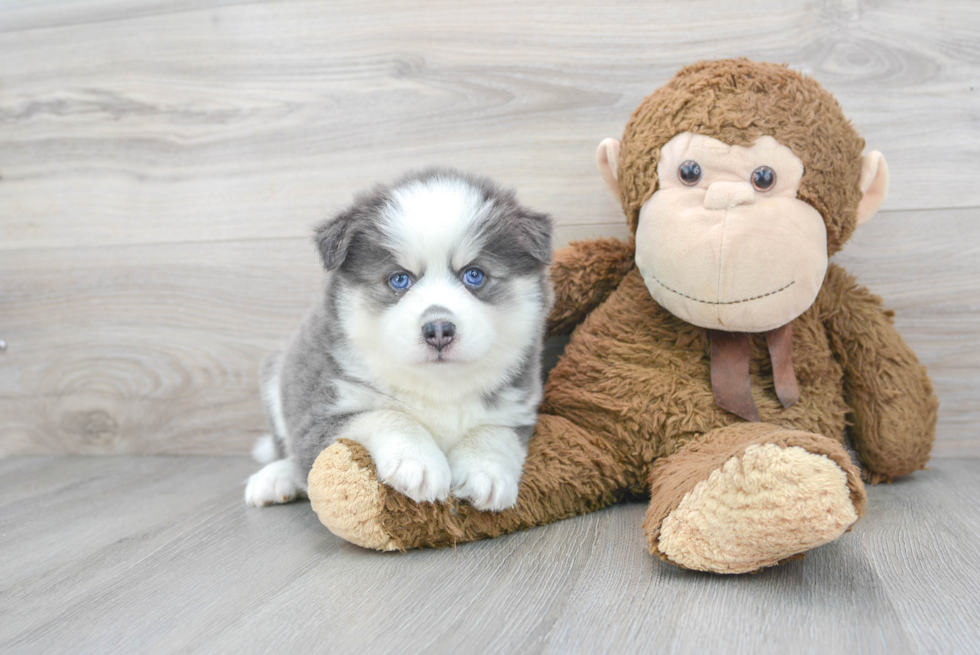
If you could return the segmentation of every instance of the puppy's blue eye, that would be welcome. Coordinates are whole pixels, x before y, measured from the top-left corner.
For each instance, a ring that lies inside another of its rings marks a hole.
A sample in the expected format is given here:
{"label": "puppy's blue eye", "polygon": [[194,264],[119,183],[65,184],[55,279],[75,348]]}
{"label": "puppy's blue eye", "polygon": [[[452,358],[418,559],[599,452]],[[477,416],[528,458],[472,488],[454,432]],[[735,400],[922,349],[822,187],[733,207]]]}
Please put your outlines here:
{"label": "puppy's blue eye", "polygon": [[412,278],[407,274],[402,272],[400,273],[395,273],[389,277],[389,285],[396,290],[404,290],[410,287],[412,283]]}
{"label": "puppy's blue eye", "polygon": [[472,287],[479,287],[485,282],[485,275],[483,271],[477,268],[468,268],[463,275],[463,283]]}

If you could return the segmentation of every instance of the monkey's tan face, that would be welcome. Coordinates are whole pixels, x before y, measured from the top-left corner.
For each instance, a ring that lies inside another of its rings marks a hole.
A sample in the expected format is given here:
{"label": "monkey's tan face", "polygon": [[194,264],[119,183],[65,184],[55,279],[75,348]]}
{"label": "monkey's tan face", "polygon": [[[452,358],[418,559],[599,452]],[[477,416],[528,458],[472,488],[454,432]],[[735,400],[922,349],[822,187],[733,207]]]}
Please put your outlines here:
{"label": "monkey's tan face", "polygon": [[636,238],[636,263],[654,300],[678,317],[700,327],[741,332],[762,332],[784,325],[799,316],[813,303],[822,284],[828,264],[825,223],[820,213],[797,197],[804,164],[791,150],[766,135],[749,147],[732,146],[703,135],[682,132],[662,147],[658,168],[659,188],[641,209]]}

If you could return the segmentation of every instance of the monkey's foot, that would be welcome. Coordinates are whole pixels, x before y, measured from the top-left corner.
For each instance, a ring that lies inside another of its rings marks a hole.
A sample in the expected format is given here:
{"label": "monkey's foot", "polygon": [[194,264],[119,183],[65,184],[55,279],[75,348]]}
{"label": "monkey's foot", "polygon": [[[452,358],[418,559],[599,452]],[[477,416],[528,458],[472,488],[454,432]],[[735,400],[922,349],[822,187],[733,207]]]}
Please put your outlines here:
{"label": "monkey's foot", "polygon": [[651,552],[683,568],[720,573],[746,573],[796,558],[813,548],[834,540],[849,529],[864,512],[865,494],[858,471],[840,445],[822,436],[760,424],[737,424],[710,433],[656,464],[652,476],[652,499],[644,526]]}

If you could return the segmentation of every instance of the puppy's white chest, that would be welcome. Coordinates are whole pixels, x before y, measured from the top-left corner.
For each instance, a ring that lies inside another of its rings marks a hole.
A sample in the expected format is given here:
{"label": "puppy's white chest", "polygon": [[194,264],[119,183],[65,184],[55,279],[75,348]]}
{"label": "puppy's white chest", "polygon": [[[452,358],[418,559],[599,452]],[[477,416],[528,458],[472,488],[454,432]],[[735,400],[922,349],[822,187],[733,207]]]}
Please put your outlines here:
{"label": "puppy's white chest", "polygon": [[401,410],[407,413],[429,430],[437,444],[444,452],[454,445],[474,428],[489,423],[489,417],[478,398],[474,400],[469,399],[441,402],[428,399],[413,398],[403,400]]}

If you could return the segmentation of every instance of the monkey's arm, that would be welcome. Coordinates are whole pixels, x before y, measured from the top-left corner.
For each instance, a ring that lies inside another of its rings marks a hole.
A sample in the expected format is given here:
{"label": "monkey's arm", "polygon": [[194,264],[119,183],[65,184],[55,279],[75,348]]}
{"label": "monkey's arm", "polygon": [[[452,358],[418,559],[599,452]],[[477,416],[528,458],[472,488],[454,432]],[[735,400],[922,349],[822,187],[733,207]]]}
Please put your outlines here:
{"label": "monkey's arm", "polygon": [[555,303],[547,322],[548,337],[569,333],[617,287],[634,265],[634,240],[622,241],[610,238],[575,242],[555,252],[550,271],[555,291]]}
{"label": "monkey's arm", "polygon": [[852,410],[852,434],[859,457],[870,472],[872,482],[887,481],[925,467],[934,440],[938,403],[926,370],[893,326],[893,312],[884,309],[880,298],[856,283],[855,278],[836,265],[830,265],[820,296],[822,315],[834,353],[844,370],[845,397]]}

